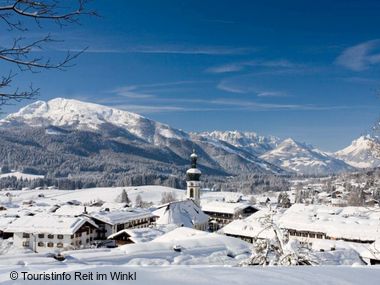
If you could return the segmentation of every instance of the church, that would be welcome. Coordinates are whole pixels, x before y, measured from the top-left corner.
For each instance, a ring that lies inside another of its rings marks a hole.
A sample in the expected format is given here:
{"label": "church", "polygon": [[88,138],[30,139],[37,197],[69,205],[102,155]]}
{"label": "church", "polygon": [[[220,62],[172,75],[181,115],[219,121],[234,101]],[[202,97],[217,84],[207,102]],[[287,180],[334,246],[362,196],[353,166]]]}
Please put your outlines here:
{"label": "church", "polygon": [[192,199],[199,207],[200,205],[200,187],[201,185],[200,180],[201,172],[197,167],[197,158],[198,158],[195,152],[195,150],[193,150],[193,152],[190,157],[191,159],[191,168],[187,170],[186,174],[187,190],[187,197],[188,199]]}
{"label": "church", "polygon": [[166,224],[173,224],[182,227],[188,227],[200,230],[207,231],[209,223],[209,216],[203,212],[200,206],[200,188],[201,184],[200,181],[201,171],[197,167],[197,156],[194,150],[190,157],[191,161],[191,166],[186,173],[187,191],[186,200],[172,202],[159,206],[153,214],[159,217],[156,221],[157,225]]}

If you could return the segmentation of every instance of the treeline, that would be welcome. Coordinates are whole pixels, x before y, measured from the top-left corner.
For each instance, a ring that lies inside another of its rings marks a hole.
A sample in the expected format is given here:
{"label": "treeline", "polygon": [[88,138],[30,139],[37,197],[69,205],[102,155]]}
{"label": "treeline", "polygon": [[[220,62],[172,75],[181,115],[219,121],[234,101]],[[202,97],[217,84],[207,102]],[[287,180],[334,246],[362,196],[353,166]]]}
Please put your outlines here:
{"label": "treeline", "polygon": [[[27,179],[16,179],[16,177],[5,177],[0,180],[0,189],[11,189],[20,190],[24,188],[31,188],[29,189],[54,187],[61,189],[71,190],[78,189],[98,187],[113,187],[153,185],[160,185],[180,189],[186,189],[186,183],[184,175],[159,175],[152,173],[131,175],[127,173],[111,173],[99,175],[91,174],[87,175],[80,175],[68,178],[49,178]],[[289,183],[287,177],[276,176],[272,175],[244,175],[232,177],[209,176],[205,175],[202,178],[202,183],[204,188],[208,188],[214,191],[222,191],[241,192],[245,194],[259,193],[269,191],[287,191],[289,188]]]}

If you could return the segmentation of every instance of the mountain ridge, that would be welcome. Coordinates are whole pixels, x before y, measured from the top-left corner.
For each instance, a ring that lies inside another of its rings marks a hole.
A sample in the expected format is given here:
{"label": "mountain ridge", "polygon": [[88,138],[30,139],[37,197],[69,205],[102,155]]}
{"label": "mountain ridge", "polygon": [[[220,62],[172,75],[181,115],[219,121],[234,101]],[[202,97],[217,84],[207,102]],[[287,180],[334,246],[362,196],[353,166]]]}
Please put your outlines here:
{"label": "mountain ridge", "polygon": [[263,159],[290,171],[308,175],[324,175],[356,170],[343,161],[333,157],[326,153],[306,144],[298,142],[290,138],[288,138],[283,141],[274,149],[260,156]]}
{"label": "mountain ridge", "polygon": [[[26,154],[34,151],[39,158],[42,154],[39,149],[54,150],[54,154],[50,154],[50,159],[56,156],[67,165],[97,163],[102,165],[107,162],[104,168],[119,172],[133,173],[131,163],[134,162],[141,173],[148,172],[164,173],[170,176],[172,172],[177,176],[187,167],[189,156],[194,148],[199,154],[200,167],[205,174],[214,175],[237,175],[241,173],[274,174],[286,174],[284,170],[261,159],[255,155],[224,142],[214,141],[192,136],[182,131],[133,113],[106,106],[83,102],[71,99],[56,98],[47,102],[37,101],[0,120],[0,128],[3,134],[0,147],[9,150],[17,145],[18,152]],[[47,171],[47,175],[56,175],[57,171],[49,170],[62,167],[53,163],[48,169],[41,164],[41,158],[36,159],[31,153],[28,161],[38,161],[39,165],[28,165]],[[26,159],[14,156],[14,165],[19,158],[20,163],[28,163]],[[66,169],[60,173],[68,174]],[[12,130],[16,137],[12,138]],[[155,169],[155,164],[161,166]],[[87,166],[83,169],[92,169]],[[77,172],[81,172],[81,166]],[[96,161],[90,162],[91,158]]]}
{"label": "mountain ridge", "polygon": [[[361,152],[364,138],[359,138],[360,144],[354,142],[348,147],[334,153],[324,152],[304,143],[298,142],[291,138],[282,140],[274,136],[262,136],[254,132],[232,131],[217,131],[193,133],[187,133],[183,131],[134,113],[107,106],[84,102],[74,99],[57,98],[46,101],[37,101],[24,107],[0,120],[0,128],[15,129],[21,129],[30,127],[44,129],[46,137],[44,141],[48,150],[52,143],[56,148],[59,143],[47,138],[53,136],[61,136],[61,144],[68,143],[62,137],[70,135],[70,139],[75,141],[72,131],[83,132],[75,138],[79,140],[86,136],[93,137],[89,133],[93,132],[101,136],[103,144],[96,145],[93,150],[100,151],[97,147],[105,147],[112,152],[121,148],[126,151],[127,155],[135,157],[133,149],[144,159],[153,158],[149,153],[151,149],[157,149],[155,158],[158,163],[161,158],[165,163],[170,163],[163,156],[163,150],[167,152],[166,156],[174,159],[171,163],[179,163],[180,167],[184,167],[193,148],[200,153],[200,161],[201,167],[227,175],[236,175],[240,173],[254,173],[285,174],[286,172],[310,175],[323,175],[348,171],[352,171],[364,165],[369,167],[380,165],[380,160],[373,159],[373,164],[365,164],[368,157]],[[73,152],[89,155],[94,154],[78,141],[78,149]],[[67,151],[68,147],[59,146],[60,150]],[[24,145],[30,144],[25,137]],[[359,151],[355,152],[355,147],[359,147]],[[34,137],[34,143],[39,140]],[[6,138],[10,138],[9,132]]]}

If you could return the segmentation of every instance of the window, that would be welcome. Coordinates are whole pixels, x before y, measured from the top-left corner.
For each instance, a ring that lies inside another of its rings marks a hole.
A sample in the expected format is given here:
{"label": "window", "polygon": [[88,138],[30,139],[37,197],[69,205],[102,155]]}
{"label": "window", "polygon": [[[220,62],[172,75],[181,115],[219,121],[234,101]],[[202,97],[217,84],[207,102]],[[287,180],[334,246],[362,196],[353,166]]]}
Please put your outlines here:
{"label": "window", "polygon": [[38,238],[44,238],[44,234],[38,234]]}
{"label": "window", "polygon": [[45,246],[44,242],[38,242],[38,247],[45,247]]}
{"label": "window", "polygon": [[194,198],[194,189],[192,188],[190,188],[190,198]]}
{"label": "window", "polygon": [[60,234],[58,235],[57,236],[58,239],[63,239],[63,235]]}
{"label": "window", "polygon": [[51,242],[48,242],[47,246],[49,247],[53,247],[55,245]]}
{"label": "window", "polygon": [[30,236],[30,234],[28,233],[23,233],[23,238],[29,238]]}
{"label": "window", "polygon": [[29,241],[25,241],[22,243],[23,247],[29,247]]}
{"label": "window", "polygon": [[57,248],[62,248],[63,247],[63,243],[59,242],[61,243],[57,243]]}
{"label": "window", "polygon": [[47,237],[50,239],[53,239],[54,237],[54,235],[50,234],[49,233]]}

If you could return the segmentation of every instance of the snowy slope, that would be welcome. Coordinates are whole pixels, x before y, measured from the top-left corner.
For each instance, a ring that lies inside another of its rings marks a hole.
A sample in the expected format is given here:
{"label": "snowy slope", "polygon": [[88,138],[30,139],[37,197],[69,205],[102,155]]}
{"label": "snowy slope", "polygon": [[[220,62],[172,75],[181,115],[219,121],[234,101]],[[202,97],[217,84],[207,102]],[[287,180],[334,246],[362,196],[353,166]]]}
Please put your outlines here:
{"label": "snowy slope", "polygon": [[335,152],[335,156],[340,159],[344,160],[346,163],[358,168],[371,168],[380,166],[380,155],[377,155],[374,147],[379,146],[378,145],[372,136],[366,135],[368,136],[362,136],[355,140],[347,147],[339,151]]}
{"label": "snowy slope", "polygon": [[26,179],[31,180],[43,178],[45,177],[42,175],[40,175],[28,174],[16,171],[17,172],[12,172],[8,173],[0,174],[0,180],[1,178],[10,177],[14,177],[18,179]]}
{"label": "snowy slope", "polygon": [[341,160],[335,158],[323,152],[301,143],[295,141],[289,138],[285,140],[276,148],[259,157],[283,168],[297,173],[311,175],[321,175],[355,170],[350,166]]}
{"label": "snowy slope", "polygon": [[[133,187],[106,187],[92,188],[73,190],[33,190],[21,191],[17,190],[0,192],[0,204],[7,204],[9,200],[6,194],[9,193],[12,195],[12,203],[18,204],[26,200],[32,200],[52,206],[52,205],[65,203],[73,200],[81,202],[82,204],[100,200],[111,203],[116,202],[123,190],[125,189],[130,200],[134,203],[139,194],[144,202],[151,202],[156,205],[162,204],[161,203],[162,194],[169,192],[173,194],[177,199],[184,199],[186,192],[182,190],[161,186],[135,186]],[[45,197],[38,197],[41,193]]]}
{"label": "snowy slope", "polygon": [[276,137],[272,136],[261,136],[254,132],[225,131],[214,131],[210,132],[202,132],[197,134],[204,137],[213,138],[222,141],[226,142],[234,146],[245,150],[253,154],[257,154],[259,155],[271,150],[278,146],[280,139]]}
{"label": "snowy slope", "polygon": [[[128,169],[142,168],[142,172],[152,172],[157,171],[150,167],[160,162],[168,164],[160,167],[164,173],[167,166],[174,172],[174,166],[183,167],[188,161],[189,155],[195,147],[200,158],[199,163],[205,174],[222,175],[245,173],[281,173],[283,170],[264,161],[252,153],[219,140],[213,138],[200,140],[182,131],[133,113],[105,106],[70,99],[56,98],[47,102],[37,101],[0,120],[0,151],[7,152],[12,148],[12,153],[15,153],[14,147],[20,148],[17,152],[23,152],[31,156],[27,161],[37,161],[36,157],[52,155],[58,160],[68,160],[67,156],[56,158],[57,154],[62,155],[81,155],[79,159],[83,160],[83,156],[96,156],[103,164],[111,156],[114,161],[112,167],[116,165],[125,165],[125,161],[138,163],[137,167],[126,166],[125,168],[116,170],[119,173]],[[14,160],[18,158],[17,164],[25,164],[24,157],[10,157]],[[54,165],[39,172],[44,173],[59,166]],[[39,153],[42,148],[55,151],[53,152]],[[141,165],[141,158],[152,162]],[[105,151],[113,153],[105,157],[101,157]],[[15,135],[18,143],[14,146]],[[55,159],[46,159],[51,162]],[[73,156],[68,159],[74,160]],[[38,165],[40,171],[41,165]]]}
{"label": "snowy slope", "polygon": [[[226,285],[234,284],[238,285],[249,284],[255,285],[260,284],[272,285],[297,284],[311,284],[315,285],[322,284],[343,284],[347,285],[360,284],[374,285],[378,283],[380,276],[380,267],[323,266],[311,267],[306,266],[284,267],[237,267],[215,266],[155,266],[147,267],[137,266],[113,265],[109,266],[99,265],[95,266],[81,263],[72,264],[63,266],[60,262],[54,264],[17,266],[3,266],[0,270],[0,282],[3,284],[16,284],[15,281],[10,280],[9,275],[12,270],[20,271],[26,271],[31,273],[54,272],[60,273],[64,271],[71,276],[71,280],[67,281],[23,281],[20,278],[17,284],[81,284],[85,285],[90,284],[126,284],[131,283],[137,285],[142,284],[171,285],[175,285],[179,284],[188,285],[196,284],[200,285],[211,284]],[[111,281],[110,272],[136,272],[137,277],[137,281]],[[82,272],[83,274],[93,272],[94,280],[96,272],[107,275],[107,281],[92,280],[88,281],[82,280],[74,280],[75,272]]]}
{"label": "snowy slope", "polygon": [[167,125],[150,120],[137,114],[105,106],[71,99],[56,98],[46,102],[42,101],[38,101],[26,106],[15,113],[9,115],[0,121],[0,125],[20,123],[24,123],[33,126],[47,127],[51,126],[68,127],[83,130],[98,130],[103,126],[112,125],[124,128],[135,136],[151,143],[157,144],[161,137],[166,138],[175,138],[179,139],[188,138],[188,134],[172,128]]}

